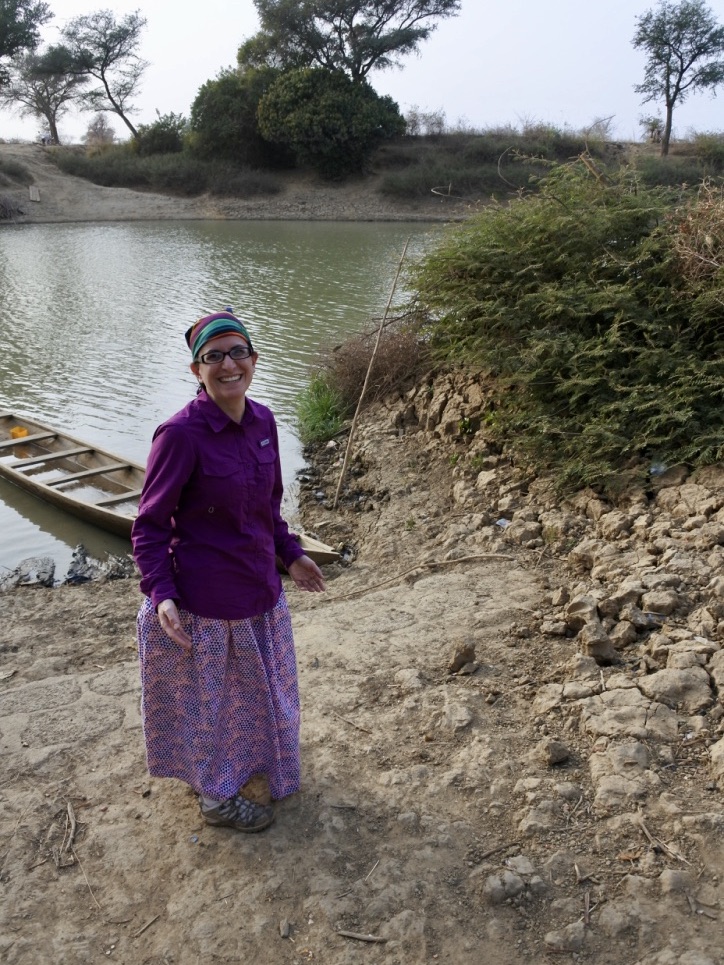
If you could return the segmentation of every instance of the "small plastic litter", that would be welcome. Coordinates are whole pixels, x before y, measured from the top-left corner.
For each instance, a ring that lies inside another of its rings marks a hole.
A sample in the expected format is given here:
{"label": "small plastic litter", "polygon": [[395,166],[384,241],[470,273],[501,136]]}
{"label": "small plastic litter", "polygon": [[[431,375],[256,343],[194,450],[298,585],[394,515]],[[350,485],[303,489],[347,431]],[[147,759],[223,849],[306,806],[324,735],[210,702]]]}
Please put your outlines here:
{"label": "small plastic litter", "polygon": [[655,463],[650,466],[649,470],[649,474],[655,477],[663,474],[668,468],[665,464],[661,463]]}
{"label": "small plastic litter", "polygon": [[510,521],[504,518],[500,518],[502,519],[497,520],[495,524],[503,529],[504,529],[511,525]]}

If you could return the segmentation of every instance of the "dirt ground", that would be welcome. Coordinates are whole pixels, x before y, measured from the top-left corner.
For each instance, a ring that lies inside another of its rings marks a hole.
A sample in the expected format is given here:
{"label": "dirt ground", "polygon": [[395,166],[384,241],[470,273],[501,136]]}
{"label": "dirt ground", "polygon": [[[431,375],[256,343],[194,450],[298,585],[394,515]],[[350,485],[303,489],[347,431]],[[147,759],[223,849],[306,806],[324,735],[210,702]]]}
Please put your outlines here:
{"label": "dirt ground", "polygon": [[[262,220],[443,221],[461,219],[469,209],[467,203],[432,195],[424,201],[409,204],[393,202],[376,193],[377,178],[352,179],[339,183],[322,182],[312,175],[281,171],[275,177],[283,188],[278,194],[245,200],[213,197],[206,195],[196,198],[180,198],[122,188],[108,188],[62,173],[50,159],[53,149],[31,144],[0,143],[0,159],[22,164],[33,176],[33,185],[26,187],[4,185],[0,175],[0,200],[7,197],[20,209],[13,219],[18,225],[73,221],[188,220],[258,219]],[[38,200],[30,200],[37,193]]]}
{"label": "dirt ground", "polygon": [[[454,452],[438,433],[402,431],[399,416],[381,407],[364,418],[350,474],[355,484],[335,511],[329,507],[342,450],[324,452],[306,480],[301,516],[307,530],[346,550],[347,562],[326,568],[328,591],[323,597],[288,590],[296,638],[303,713],[303,791],[277,805],[277,821],[266,833],[246,836],[202,824],[194,796],[181,783],[148,778],[144,762],[134,621],[141,598],[134,579],[43,589],[26,587],[0,594],[0,888],[0,958],[9,964],[118,962],[133,965],[258,962],[262,965],[418,965],[424,963],[515,965],[576,961],[615,965],[717,965],[722,962],[723,790],[708,754],[722,726],[718,691],[698,712],[649,703],[640,736],[596,734],[586,723],[586,701],[631,691],[654,666],[645,631],[616,663],[590,664],[574,634],[555,631],[555,595],[587,583],[564,553],[510,541],[495,520],[521,487],[502,474],[498,493],[481,492],[466,506]],[[707,658],[721,649],[715,625],[709,641],[699,632],[690,638]],[[619,772],[600,777],[600,762],[621,751]],[[671,731],[659,733],[651,723],[666,712]],[[662,628],[677,640],[673,616]]]}

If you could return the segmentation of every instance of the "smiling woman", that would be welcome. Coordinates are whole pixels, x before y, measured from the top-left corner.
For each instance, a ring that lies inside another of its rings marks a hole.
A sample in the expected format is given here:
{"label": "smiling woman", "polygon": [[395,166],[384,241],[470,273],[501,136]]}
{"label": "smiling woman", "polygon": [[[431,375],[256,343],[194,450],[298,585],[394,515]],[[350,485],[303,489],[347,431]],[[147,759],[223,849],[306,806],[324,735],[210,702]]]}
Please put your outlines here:
{"label": "smiling woman", "polygon": [[302,550],[281,516],[282,480],[276,424],[270,409],[247,398],[257,359],[246,325],[228,310],[200,318],[185,334],[192,356],[191,369],[199,381],[198,396],[155,432],[133,536],[134,555],[141,574],[141,591],[147,595],[138,616],[145,740],[150,774],[182,779],[197,792],[205,822],[245,832],[261,831],[274,821],[274,809],[251,802],[241,791],[252,778],[263,775],[275,800],[300,790],[299,705],[290,617],[275,560],[280,559],[298,588],[315,592],[325,590],[321,570]]}

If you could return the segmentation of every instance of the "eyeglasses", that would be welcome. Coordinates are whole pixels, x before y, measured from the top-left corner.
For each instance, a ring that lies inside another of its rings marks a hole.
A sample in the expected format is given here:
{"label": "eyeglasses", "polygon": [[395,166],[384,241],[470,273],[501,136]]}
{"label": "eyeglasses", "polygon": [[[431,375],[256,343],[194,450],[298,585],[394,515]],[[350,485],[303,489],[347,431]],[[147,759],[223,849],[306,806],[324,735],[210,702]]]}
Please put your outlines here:
{"label": "eyeglasses", "polygon": [[253,350],[247,345],[237,344],[230,350],[226,352],[219,350],[212,350],[200,356],[198,361],[211,365],[220,364],[227,355],[234,361],[242,360],[251,356]]}

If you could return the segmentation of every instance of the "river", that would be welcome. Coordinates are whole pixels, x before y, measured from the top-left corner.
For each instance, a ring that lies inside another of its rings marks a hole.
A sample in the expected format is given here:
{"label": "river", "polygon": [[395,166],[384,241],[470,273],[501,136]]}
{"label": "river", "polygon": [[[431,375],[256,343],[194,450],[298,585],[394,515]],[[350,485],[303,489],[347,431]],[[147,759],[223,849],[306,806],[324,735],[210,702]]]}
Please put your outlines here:
{"label": "river", "polygon": [[[293,513],[295,476],[304,464],[295,428],[295,400],[323,351],[350,334],[358,333],[383,312],[405,243],[409,239],[408,260],[415,260],[439,236],[440,226],[411,223],[200,221],[176,222],[2,226],[0,235],[0,408],[32,416],[130,459],[145,463],[154,428],[193,396],[195,387],[183,332],[199,316],[229,306],[248,323],[259,357],[251,396],[273,408],[278,419],[288,510]],[[0,568],[11,569],[28,556],[50,556],[56,561],[56,574],[64,574],[75,546],[81,542],[94,556],[128,552],[129,544],[70,518],[0,480]]]}

